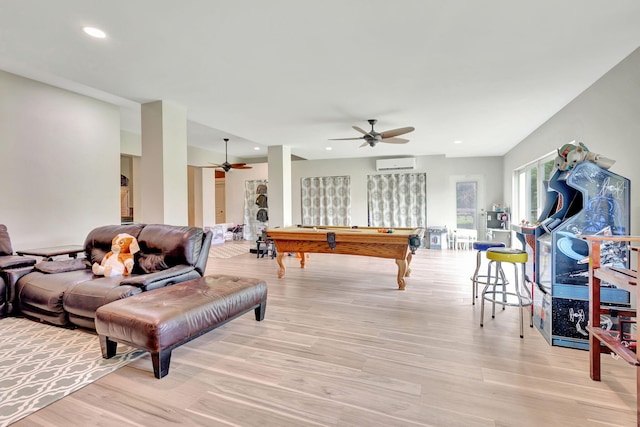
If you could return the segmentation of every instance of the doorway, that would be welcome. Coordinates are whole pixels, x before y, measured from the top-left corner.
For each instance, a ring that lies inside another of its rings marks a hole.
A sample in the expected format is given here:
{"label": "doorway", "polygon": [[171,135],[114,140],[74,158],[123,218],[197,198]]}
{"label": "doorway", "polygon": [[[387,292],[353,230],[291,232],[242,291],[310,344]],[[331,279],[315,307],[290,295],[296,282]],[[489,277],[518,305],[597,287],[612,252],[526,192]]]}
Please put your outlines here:
{"label": "doorway", "polygon": [[120,158],[120,215],[122,224],[131,223],[133,222],[134,209],[133,200],[133,174],[134,176],[133,158],[130,156],[121,155]]}
{"label": "doorway", "polygon": [[221,178],[215,177],[215,224],[221,224],[226,223],[226,214],[225,195],[226,187],[225,178]]}

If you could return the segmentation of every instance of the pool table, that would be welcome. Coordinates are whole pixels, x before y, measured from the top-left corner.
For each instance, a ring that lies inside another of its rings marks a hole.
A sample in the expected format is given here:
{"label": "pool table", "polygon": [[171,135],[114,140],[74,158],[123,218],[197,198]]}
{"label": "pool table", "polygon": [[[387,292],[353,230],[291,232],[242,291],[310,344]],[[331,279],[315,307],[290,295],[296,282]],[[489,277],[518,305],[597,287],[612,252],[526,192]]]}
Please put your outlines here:
{"label": "pool table", "polygon": [[424,232],[424,228],[394,228],[392,232],[380,232],[380,228],[368,227],[326,226],[304,226],[298,225],[267,230],[267,236],[274,244],[277,252],[278,278],[284,277],[286,269],[283,260],[285,254],[295,252],[300,254],[300,266],[304,269],[307,260],[306,253],[329,253],[359,255],[395,259],[398,269],[397,282],[400,290],[404,290],[406,285],[404,277],[408,277],[411,271],[409,267],[413,255],[420,244]]}

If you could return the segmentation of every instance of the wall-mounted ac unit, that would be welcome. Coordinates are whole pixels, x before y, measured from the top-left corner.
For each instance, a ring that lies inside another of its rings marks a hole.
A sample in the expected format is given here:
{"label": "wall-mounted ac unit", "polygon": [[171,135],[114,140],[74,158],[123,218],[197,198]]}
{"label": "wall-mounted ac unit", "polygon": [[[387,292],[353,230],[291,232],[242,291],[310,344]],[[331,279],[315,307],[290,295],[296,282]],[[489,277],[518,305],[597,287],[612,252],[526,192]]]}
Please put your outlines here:
{"label": "wall-mounted ac unit", "polygon": [[382,159],[376,160],[376,167],[377,171],[403,170],[411,170],[415,169],[416,165],[416,158],[396,158],[394,159]]}

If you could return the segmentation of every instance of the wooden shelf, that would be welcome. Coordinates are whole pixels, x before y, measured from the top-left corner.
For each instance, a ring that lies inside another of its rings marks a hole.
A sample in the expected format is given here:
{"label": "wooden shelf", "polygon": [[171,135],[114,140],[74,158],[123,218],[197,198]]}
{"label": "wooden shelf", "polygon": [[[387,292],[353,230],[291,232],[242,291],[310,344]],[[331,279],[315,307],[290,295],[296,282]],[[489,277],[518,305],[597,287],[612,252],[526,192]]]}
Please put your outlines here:
{"label": "wooden shelf", "polygon": [[599,328],[594,328],[590,326],[587,326],[587,330],[592,334],[603,344],[619,356],[628,363],[635,366],[640,366],[636,353],[620,343],[621,342],[607,332]]}
{"label": "wooden shelf", "polygon": [[637,272],[632,270],[619,268],[607,267],[601,267],[593,271],[594,276],[602,281],[603,281],[623,287],[628,290],[635,291],[635,289],[629,288],[637,285]]}
{"label": "wooden shelf", "polygon": [[[616,337],[612,335],[610,331],[602,330],[600,322],[600,315],[606,312],[607,308],[601,306],[601,282],[605,282],[628,290],[636,295],[636,301],[640,301],[640,295],[638,283],[638,272],[634,270],[601,265],[601,250],[603,245],[616,242],[637,245],[629,247],[630,251],[634,256],[636,268],[640,265],[640,247],[637,246],[640,241],[640,236],[583,236],[589,246],[589,325],[587,329],[590,334],[590,377],[597,382],[601,380],[601,353],[613,352],[628,363],[636,367],[640,367],[640,360],[637,353],[626,346]],[[640,425],[640,369],[636,369],[637,424]]]}

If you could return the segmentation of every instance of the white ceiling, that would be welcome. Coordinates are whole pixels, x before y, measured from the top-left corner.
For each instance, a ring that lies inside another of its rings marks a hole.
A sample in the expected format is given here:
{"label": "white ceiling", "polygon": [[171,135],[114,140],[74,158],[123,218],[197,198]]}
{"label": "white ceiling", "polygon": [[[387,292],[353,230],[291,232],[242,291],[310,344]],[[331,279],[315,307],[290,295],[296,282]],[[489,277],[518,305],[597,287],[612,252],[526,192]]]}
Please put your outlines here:
{"label": "white ceiling", "polygon": [[[122,105],[122,128],[140,133],[139,104],[162,99],[186,107],[189,120],[189,144],[224,152],[223,137],[230,137],[230,156],[264,157],[268,145],[288,145],[294,155],[309,159],[442,154],[449,156],[503,155],[640,45],[640,0],[565,0],[321,0],[182,0],[1,0],[0,5],[0,69],[84,93]],[[359,148],[361,141],[328,141],[332,138],[360,136],[351,126],[369,129],[366,119],[377,118],[377,132],[410,125],[416,128],[405,145],[388,144]],[[104,41],[88,38],[80,29],[86,25],[99,27],[109,35]]]}

